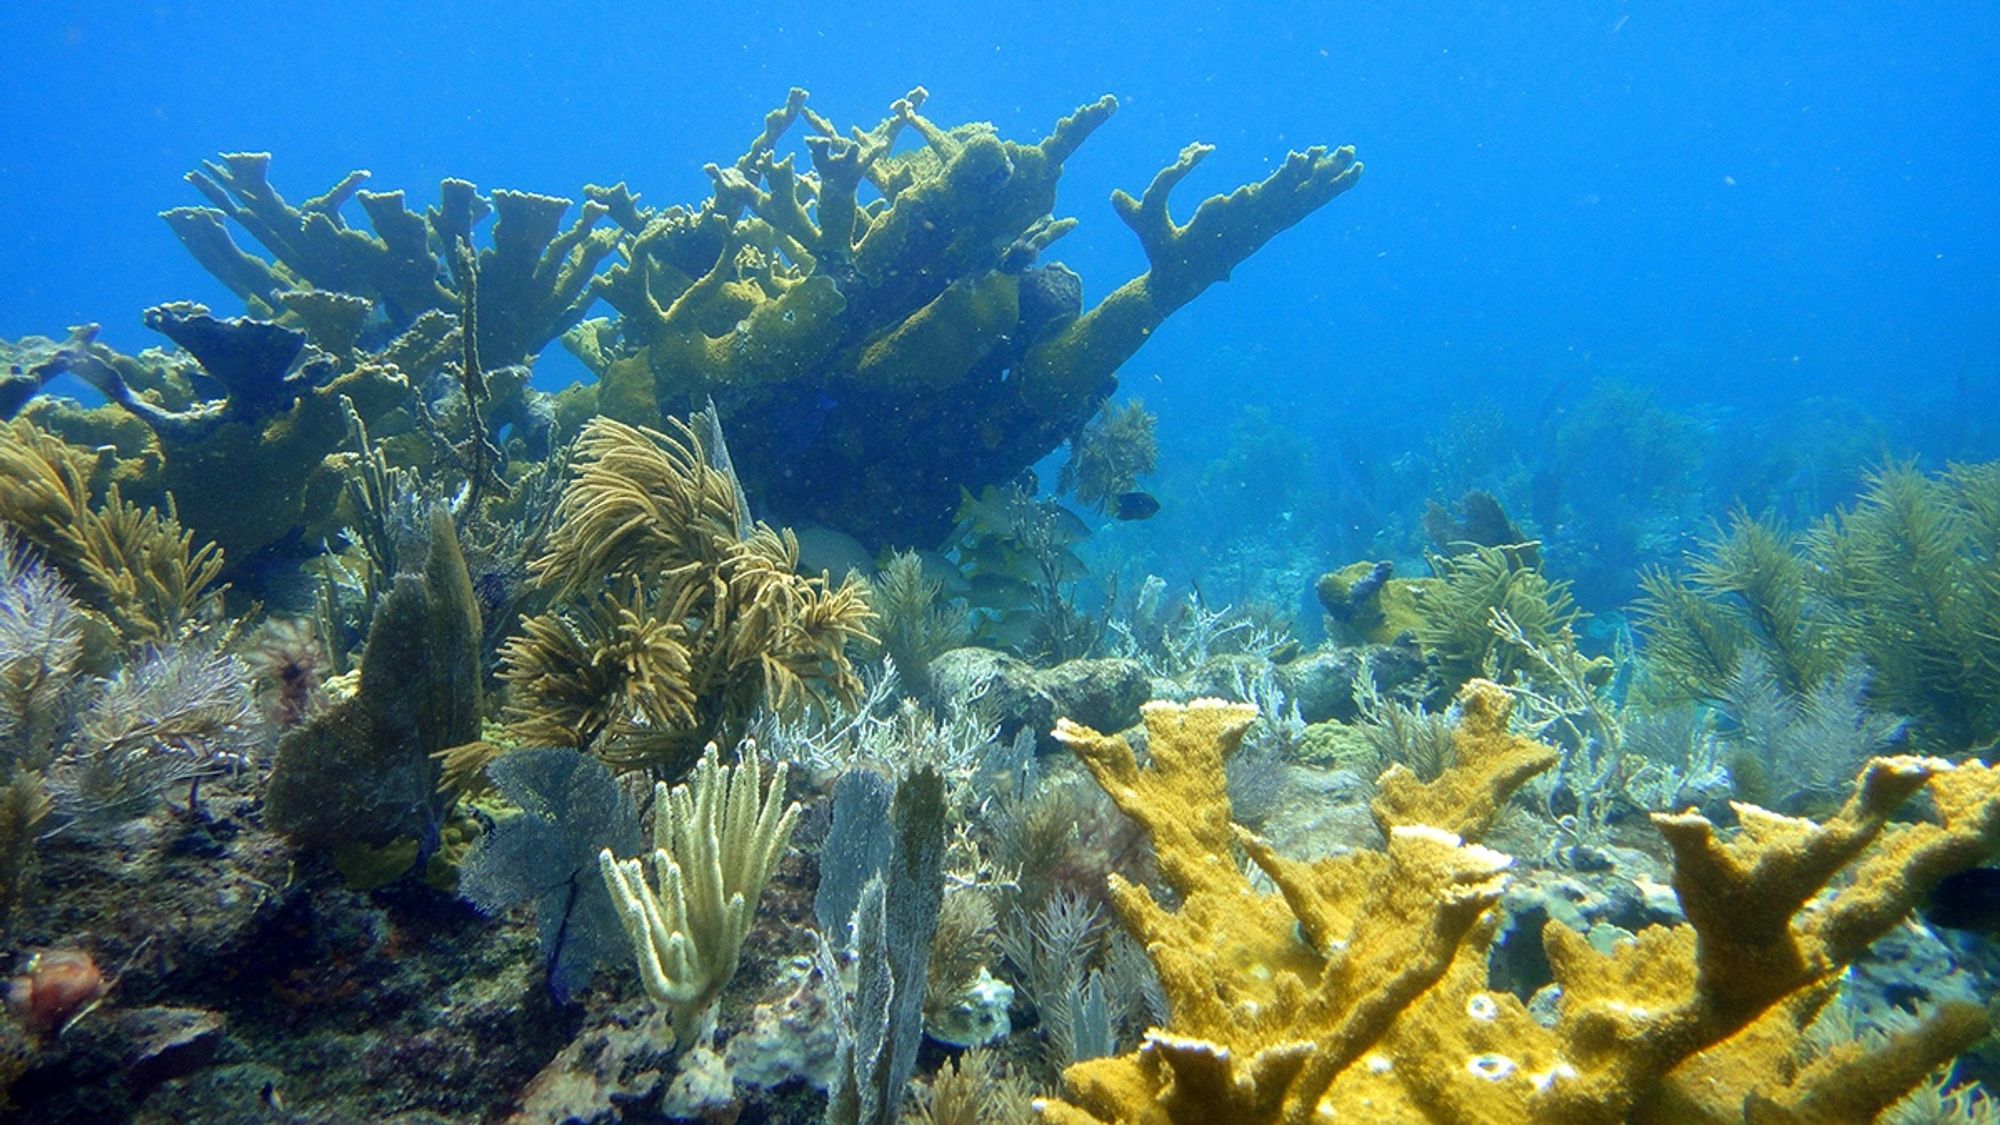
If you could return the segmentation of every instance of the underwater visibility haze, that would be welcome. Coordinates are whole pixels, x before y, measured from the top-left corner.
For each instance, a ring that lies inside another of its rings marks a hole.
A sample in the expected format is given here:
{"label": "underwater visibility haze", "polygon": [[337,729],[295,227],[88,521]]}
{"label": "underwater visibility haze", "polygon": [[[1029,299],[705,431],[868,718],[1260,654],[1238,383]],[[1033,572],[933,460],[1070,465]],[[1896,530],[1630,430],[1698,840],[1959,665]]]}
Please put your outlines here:
{"label": "underwater visibility haze", "polygon": [[52,4],[0,13],[0,586],[0,1119],[39,1122],[1309,1122],[1996,1122],[2000,1059],[1989,1012],[2000,961],[2000,311],[1999,14],[1984,4],[1091,4],[1087,5]]}

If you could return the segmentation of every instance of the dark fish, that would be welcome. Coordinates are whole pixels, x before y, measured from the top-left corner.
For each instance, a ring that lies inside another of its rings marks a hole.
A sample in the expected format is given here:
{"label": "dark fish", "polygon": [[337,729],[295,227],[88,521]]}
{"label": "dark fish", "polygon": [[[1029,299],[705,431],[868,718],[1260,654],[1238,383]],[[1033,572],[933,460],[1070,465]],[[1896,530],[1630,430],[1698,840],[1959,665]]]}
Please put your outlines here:
{"label": "dark fish", "polygon": [[2000,868],[1979,867],[1962,871],[1947,877],[1937,884],[1920,914],[1932,926],[1971,931],[2000,932]]}
{"label": "dark fish", "polygon": [[1054,544],[1065,546],[1085,540],[1092,534],[1092,528],[1074,511],[1063,505],[1051,503],[1046,506],[1047,529]]}
{"label": "dark fish", "polygon": [[1116,519],[1129,521],[1149,519],[1160,510],[1160,503],[1153,495],[1144,491],[1128,491],[1117,495],[1114,499],[1111,513]]}
{"label": "dark fish", "polygon": [[873,555],[857,540],[843,532],[817,525],[805,525],[794,528],[798,544],[799,573],[810,576],[826,571],[837,582],[852,570],[864,576],[872,576],[876,569]]}
{"label": "dark fish", "polygon": [[956,563],[939,551],[918,548],[914,550],[919,560],[923,577],[928,582],[939,583],[943,597],[950,598],[964,596],[970,588],[967,576]]}

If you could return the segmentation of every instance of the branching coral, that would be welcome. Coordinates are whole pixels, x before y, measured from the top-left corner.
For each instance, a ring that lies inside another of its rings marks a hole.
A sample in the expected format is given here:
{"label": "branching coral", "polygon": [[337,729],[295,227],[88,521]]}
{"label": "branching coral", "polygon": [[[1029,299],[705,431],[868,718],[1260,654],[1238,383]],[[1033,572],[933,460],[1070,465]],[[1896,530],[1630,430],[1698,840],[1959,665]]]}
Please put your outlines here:
{"label": "branching coral", "polygon": [[[746,485],[759,507],[784,520],[838,527],[871,544],[936,544],[948,530],[960,493],[1008,481],[1080,429],[1115,388],[1114,373],[1160,322],[1272,237],[1353,185],[1361,171],[1350,150],[1294,153],[1265,181],[1204,202],[1185,226],[1168,217],[1166,196],[1209,150],[1193,146],[1136,201],[1120,193],[1113,204],[1139,237],[1151,269],[1087,311],[1074,272],[1036,259],[1075,224],[1051,216],[1064,163],[1117,109],[1109,96],[1081,107],[1036,144],[1005,140],[988,124],[943,128],[922,113],[928,94],[919,88],[896,102],[881,123],[845,136],[796,89],[740,158],[708,169],[714,192],[697,206],[644,210],[622,189],[589,191],[625,231],[624,263],[605,273],[598,290],[621,315],[617,325],[589,322],[565,339],[600,375],[595,405],[612,416],[646,425],[714,398],[742,447]],[[779,147],[793,132],[803,133],[809,171]],[[895,143],[913,133],[922,146],[898,154]]]}
{"label": "branching coral", "polygon": [[0,339],[0,420],[9,420],[51,380],[67,372],[73,357],[88,347],[96,332],[94,327],[73,327],[65,339],[58,341],[39,336],[26,336],[14,344]]}
{"label": "branching coral", "polygon": [[308,344],[305,333],[270,322],[241,318],[215,318],[203,306],[183,304],[148,309],[145,322],[184,347],[185,354],[167,355],[150,350],[137,357],[123,356],[86,337],[68,355],[67,370],[97,387],[110,403],[87,411],[63,399],[35,402],[25,416],[79,444],[115,446],[127,459],[117,467],[127,494],[144,502],[175,505],[179,520],[217,545],[240,570],[258,553],[309,530],[326,536],[338,480],[326,464],[344,438],[343,399],[371,418],[406,404],[412,390],[401,361],[422,348],[391,349],[347,362]]}
{"label": "branching coral", "polygon": [[651,766],[673,774],[685,769],[708,741],[739,736],[760,702],[790,713],[818,699],[851,699],[860,686],[844,651],[851,641],[866,640],[870,612],[860,581],[801,577],[797,571],[797,543],[790,533],[749,521],[732,475],[711,452],[715,445],[678,419],[674,436],[598,418],[579,437],[573,478],[561,501],[546,552],[532,563],[532,574],[561,599],[554,609],[523,621],[523,633],[503,646],[501,676],[511,688],[506,708],[519,738],[531,743],[580,745],[620,767]]}
{"label": "branching coral", "polygon": [[1109,294],[1101,304],[1030,349],[1023,370],[1029,396],[1048,395],[1058,403],[1084,397],[1117,369],[1166,317],[1216,282],[1226,280],[1231,270],[1269,240],[1356,184],[1363,170],[1351,147],[1332,150],[1319,146],[1292,152],[1265,180],[1204,201],[1185,225],[1172,220],[1168,196],[1214,148],[1203,143],[1184,147],[1175,163],[1159,171],[1138,200],[1119,190],[1112,195],[1114,210],[1135,233],[1148,260],[1149,270]]}
{"label": "branching coral", "polygon": [[[480,353],[496,364],[515,363],[537,352],[581,315],[595,267],[614,247],[616,232],[594,229],[609,209],[597,202],[586,203],[568,228],[560,224],[573,201],[511,190],[483,197],[466,180],[443,180],[438,204],[420,215],[405,208],[403,193],[363,191],[369,172],[353,171],[325,193],[294,206],[269,183],[269,153],[227,153],[186,177],[214,206],[171,209],[161,215],[197,260],[262,315],[275,316],[297,290],[349,295],[369,302],[391,333],[405,330],[425,311],[458,311],[463,278],[451,248],[470,241],[475,227],[489,214],[496,215],[491,245],[479,251],[477,266],[483,284],[476,296]],[[231,219],[275,257],[271,263],[243,252],[228,233]],[[349,226],[341,211],[350,198],[359,203],[374,231]]]}
{"label": "branching coral", "polygon": [[[1849,962],[1898,921],[1937,879],[2000,844],[2000,769],[1917,758],[1876,759],[1865,769],[1848,804],[1822,825],[1737,805],[1741,828],[1729,838],[1695,812],[1653,817],[1674,856],[1673,884],[1689,922],[1651,928],[1604,953],[1560,923],[1543,933],[1563,1002],[1553,1027],[1536,1022],[1514,995],[1486,988],[1486,959],[1509,858],[1465,840],[1487,828],[1513,790],[1556,759],[1553,751],[1507,733],[1509,700],[1499,687],[1477,680],[1466,688],[1456,764],[1427,786],[1410,777],[1385,784],[1373,808],[1388,837],[1387,849],[1296,863],[1230,824],[1221,766],[1252,720],[1249,708],[1212,702],[1148,706],[1150,766],[1139,768],[1124,740],[1065,724],[1059,732],[1117,801],[1147,826],[1180,905],[1169,910],[1140,888],[1113,883],[1119,915],[1147,945],[1171,1002],[1172,1024],[1129,1055],[1077,1064],[1064,1074],[1072,1103],[1043,1106],[1053,1121],[1308,1121],[1329,1113],[1381,1119],[1584,1122],[1770,1120],[1868,1120],[1983,1031],[1984,1014],[1949,1004],[1869,1060],[1847,1052],[1800,1069],[1794,1046]],[[1239,843],[1279,890],[1260,894],[1227,855]],[[1922,792],[1936,810],[1935,820],[1891,825],[1894,810]]]}
{"label": "branching coral", "polygon": [[196,549],[192,532],[182,529],[171,497],[164,512],[127,502],[114,482],[100,501],[92,490],[99,459],[24,420],[15,420],[0,431],[0,516],[36,547],[127,643],[158,643],[175,639],[191,627],[223,568],[222,552],[210,543]]}
{"label": "branching coral", "polygon": [[[95,342],[93,328],[15,349],[23,370],[0,388],[0,414],[12,414],[53,375],[72,372],[99,387],[108,407],[30,404],[26,409],[86,446],[114,445],[137,462],[123,491],[142,505],[177,497],[179,520],[226,552],[233,583],[259,592],[264,568],[337,537],[344,397],[413,464],[442,460],[470,476],[472,500],[507,489],[506,444],[542,449],[554,427],[600,413],[650,427],[713,400],[745,446],[744,479],[760,510],[781,521],[841,528],[870,543],[935,545],[948,533],[961,490],[1007,482],[1081,428],[1115,388],[1114,372],[1161,320],[1275,235],[1352,185],[1361,170],[1349,151],[1295,153],[1265,181],[1204,202],[1185,226],[1168,217],[1165,197],[1208,149],[1198,145],[1156,178],[1142,200],[1113,200],[1148,252],[1150,271],[1086,312],[1075,273],[1035,259],[1075,224],[1051,215],[1064,162],[1117,108],[1107,95],[1061,120],[1037,144],[1005,141],[987,124],[944,129],[924,116],[921,88],[900,99],[877,126],[845,135],[794,91],[740,158],[708,168],[713,193],[695,207],[645,208],[625,185],[584,187],[585,202],[442,181],[437,205],[417,213],[399,192],[364,191],[367,172],[352,172],[321,195],[293,204],[271,184],[268,153],[226,153],[186,177],[210,204],[162,213],[196,260],[247,303],[251,317],[231,320],[186,303],[149,309],[145,321],[185,350],[128,357]],[[600,376],[555,404],[528,391],[523,363],[570,329],[569,344]],[[578,322],[599,297],[619,312],[618,322]],[[463,355],[456,387],[440,388],[452,355]],[[247,233],[270,257],[245,252],[231,229]],[[490,245],[474,251],[476,232],[491,214]],[[780,153],[787,136],[803,134],[802,152]],[[922,146],[897,153],[897,139],[912,135]],[[615,249],[623,263],[599,272]]]}
{"label": "branching coral", "polygon": [[671,1013],[677,1044],[690,1046],[710,1007],[733,975],[761,893],[789,843],[799,806],[784,804],[786,769],[781,763],[766,787],[754,752],[743,764],[724,767],[712,745],[686,784],[670,788],[662,782],[655,789],[651,885],[639,859],[619,860],[608,847],[599,853],[600,870],[632,946],[642,983],[653,1000]]}

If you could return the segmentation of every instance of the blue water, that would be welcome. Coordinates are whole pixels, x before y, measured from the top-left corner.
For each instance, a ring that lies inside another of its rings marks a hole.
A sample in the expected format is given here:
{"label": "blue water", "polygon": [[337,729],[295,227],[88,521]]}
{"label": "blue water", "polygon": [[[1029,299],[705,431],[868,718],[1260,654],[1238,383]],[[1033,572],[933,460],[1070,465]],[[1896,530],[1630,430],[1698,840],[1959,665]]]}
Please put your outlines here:
{"label": "blue water", "polygon": [[[1292,146],[1353,143],[1369,168],[1360,187],[1283,235],[1165,326],[1122,375],[1159,413],[1168,462],[1219,456],[1224,418],[1259,404],[1308,444],[1331,489],[1360,463],[1410,451],[1456,405],[1484,401],[1515,419],[1547,416],[1606,378],[1656,389],[1666,404],[1709,420],[1765,417],[1799,396],[1835,396],[1889,429],[1883,453],[1969,458],[2000,454],[1993,428],[1972,425],[2000,388],[2000,235],[1990,205],[2000,174],[2000,15],[1988,4],[1848,5],[1746,3],[1278,4],[1006,4],[894,9],[803,4],[491,4],[9,5],[0,23],[10,62],[0,73],[0,337],[95,321],[125,351],[158,343],[137,321],[140,308],[174,298],[238,307],[181,249],[155,212],[202,201],[178,177],[218,151],[271,150],[277,186],[298,201],[356,167],[426,203],[441,177],[577,197],[583,183],[627,181],[650,203],[699,200],[709,190],[700,165],[732,159],[791,84],[811,88],[815,108],[842,123],[871,123],[907,88],[926,84],[937,121],[992,120],[1006,136],[1032,140],[1081,102],[1115,92],[1122,109],[1069,163],[1058,209],[1084,221],[1053,253],[1081,271],[1091,300],[1143,267],[1138,247],[1105,202],[1113,187],[1136,191],[1189,140],[1218,146],[1176,199],[1184,217],[1201,196],[1259,177]],[[547,386],[580,376],[577,365],[552,346],[538,377]]]}
{"label": "blue water", "polygon": [[[191,299],[233,316],[241,304],[190,257],[156,214],[205,202],[181,177],[220,152],[271,151],[273,184],[296,204],[361,168],[420,212],[445,178],[580,199],[583,185],[627,182],[651,207],[706,199],[705,163],[734,161],[793,85],[836,124],[870,126],[915,85],[938,124],[991,121],[1005,138],[1032,143],[1077,107],[1112,92],[1121,108],[1067,163],[1056,213],[1082,220],[1049,254],[1081,272],[1089,305],[1146,267],[1138,244],[1107,203],[1114,188],[1136,193],[1190,141],[1217,147],[1174,197],[1183,221],[1203,197],[1263,178],[1295,147],[1353,144],[1368,168],[1357,187],[1285,232],[1163,325],[1118,377],[1158,415],[1157,517],[1122,524],[1090,511],[1086,579],[1056,566],[1039,573],[1083,623],[1137,620],[1133,594],[1149,574],[1165,581],[1163,605],[1275,609],[1309,646],[1323,639],[1314,576],[1358,559],[1423,574],[1427,505],[1490,489],[1590,615],[1578,643],[1587,653],[1621,652],[1642,569],[1680,566],[1736,505],[1802,529],[1853,499],[1870,465],[2000,460],[2000,5],[1990,0],[1314,3],[555,3],[548,0],[39,4],[0,3],[0,340],[94,322],[121,352],[165,345],[139,319],[149,305]],[[312,845],[280,846],[255,808],[265,761],[202,788],[211,816],[177,792],[112,847],[49,829],[40,913],[0,937],[9,965],[34,973],[23,932],[83,945],[124,985],[66,1058],[51,1049],[18,1105],[93,1105],[72,1120],[110,1120],[90,1084],[150,1083],[183,1063],[203,1076],[143,1107],[153,1120],[281,1115],[288,1097],[313,1121],[497,1112],[576,1034],[582,1059],[644,1007],[621,944],[587,1009],[551,1009],[526,962],[526,918],[479,920],[410,877],[371,898],[347,893]],[[1883,954],[1879,979],[1849,972],[1845,996],[1878,992],[1901,1006],[1992,986],[1964,940]],[[258,545],[234,591],[279,618],[323,587],[291,556],[319,549],[297,533]],[[751,942],[757,978],[729,993],[722,1026],[741,1028],[798,940],[807,881],[782,874],[791,907]],[[834,425],[841,388],[816,388],[736,451],[799,448]],[[1516,870],[1563,861],[1608,887],[1607,853],[1559,844],[1583,817],[1547,798],[1546,853]],[[127,1015],[212,1015],[235,1043],[214,1061]],[[1564,779],[1625,785],[1637,755],[1573,769],[1591,735],[1571,726]],[[487,560],[478,591],[492,605],[519,609],[519,559]],[[355,766],[405,801],[410,739]],[[341,753],[393,729],[364,710],[365,725],[286,744]],[[270,642],[316,686],[321,643],[300,626]],[[538,359],[535,383],[552,390],[589,374],[557,344]],[[17,820],[42,780],[0,760],[0,790]],[[1077,835],[1105,869],[1123,860],[1108,813]],[[43,706],[76,708],[109,685],[73,656],[75,683]],[[659,1077],[650,1055],[603,1067],[605,1089]],[[866,501],[893,511],[899,481],[872,462]],[[902,441],[920,471],[977,453]],[[438,654],[427,707],[466,673]],[[1372,832],[1358,803],[1314,823]],[[346,617],[334,596],[324,638],[347,654]],[[1358,786],[1328,784],[1300,801],[1355,800]],[[0,1117],[15,1062],[0,1034]],[[1859,736],[1808,710],[1814,737]],[[1059,479],[1060,451],[1035,468],[1045,492]],[[412,800],[433,834],[446,805]],[[1724,735],[1752,746],[1741,705]],[[1423,678],[1409,654],[1380,677]]]}

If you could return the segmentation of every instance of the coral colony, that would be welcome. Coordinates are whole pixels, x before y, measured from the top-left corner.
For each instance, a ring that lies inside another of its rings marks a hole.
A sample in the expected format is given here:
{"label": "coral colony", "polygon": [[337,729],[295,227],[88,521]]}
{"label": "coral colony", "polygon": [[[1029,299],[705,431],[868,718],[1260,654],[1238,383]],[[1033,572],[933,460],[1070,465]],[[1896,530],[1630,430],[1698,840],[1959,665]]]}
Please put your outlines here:
{"label": "coral colony", "polygon": [[[171,233],[244,305],[240,316],[177,303],[143,313],[166,345],[127,356],[86,328],[0,347],[0,947],[13,966],[0,1033],[0,1094],[22,1120],[759,1120],[865,1122],[1750,1121],[1989,1120],[1987,1031],[2000,775],[1979,760],[2000,729],[2000,466],[1878,469],[1857,502],[1808,534],[1739,512],[1678,567],[1630,568],[1636,643],[1606,643],[1540,532],[1614,508],[1536,484],[1518,521],[1492,492],[1417,497],[1401,562],[1362,551],[1280,574],[1277,604],[1223,605],[1157,577],[1115,588],[1091,539],[1196,501],[1159,485],[1161,418],[1119,391],[1119,371],[1164,320],[1360,180],[1353,150],[1312,148],[1176,217],[1170,196],[1211,150],[1195,144],[1111,209],[1137,236],[1147,267],[1094,302],[1054,252],[1078,220],[1053,214],[1059,177],[1118,104],[1089,102],[1033,142],[934,121],[918,88],[871,126],[842,130],[795,89],[695,204],[656,204],[623,183],[561,198],[445,180],[422,210],[358,172],[302,203],[280,194],[268,154],[226,153],[186,177],[205,203],[164,212]],[[1295,517],[1281,490],[1313,460],[1249,416],[1200,486],[1274,527]],[[529,376],[548,347],[580,358],[589,378],[547,394]],[[1435,456],[1475,446],[1479,420],[1456,415]],[[1068,445],[1052,494],[1030,470]],[[1615,430],[1615,403],[1575,415]],[[1323,621],[1282,609],[1317,595]]]}

